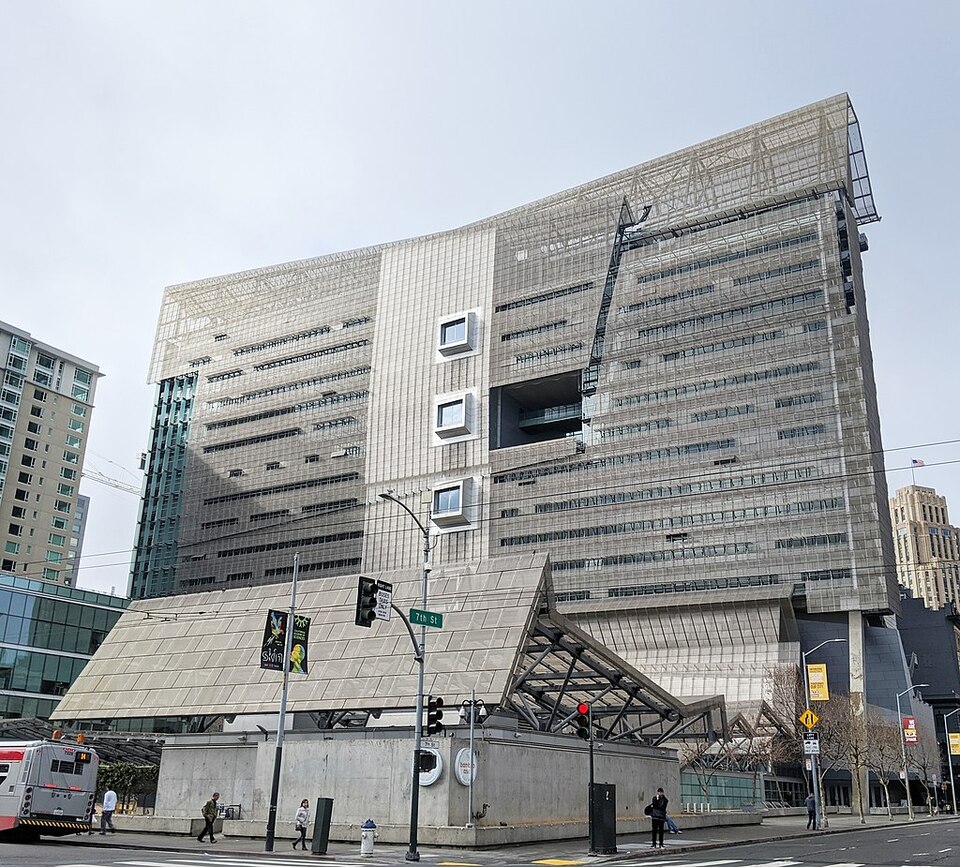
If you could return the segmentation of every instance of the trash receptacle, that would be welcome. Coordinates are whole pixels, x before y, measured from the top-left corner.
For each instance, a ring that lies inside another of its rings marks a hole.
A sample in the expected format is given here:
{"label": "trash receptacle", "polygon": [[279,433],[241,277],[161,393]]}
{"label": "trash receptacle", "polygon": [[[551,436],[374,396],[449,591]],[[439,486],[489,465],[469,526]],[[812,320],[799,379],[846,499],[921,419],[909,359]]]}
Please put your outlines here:
{"label": "trash receptacle", "polygon": [[333,798],[317,798],[314,828],[311,847],[312,854],[327,854],[333,802]]}
{"label": "trash receptacle", "polygon": [[617,854],[616,839],[616,810],[615,785],[594,783],[590,788],[590,854],[597,855]]}

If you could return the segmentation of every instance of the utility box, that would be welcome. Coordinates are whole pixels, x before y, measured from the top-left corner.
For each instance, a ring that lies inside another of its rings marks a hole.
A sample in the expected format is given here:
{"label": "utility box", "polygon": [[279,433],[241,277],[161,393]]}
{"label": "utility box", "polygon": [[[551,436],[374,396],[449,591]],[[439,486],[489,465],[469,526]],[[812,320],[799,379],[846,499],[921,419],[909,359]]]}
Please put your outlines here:
{"label": "utility box", "polygon": [[616,785],[595,783],[590,786],[589,804],[590,808],[590,846],[589,851],[591,855],[607,855],[617,853],[616,838]]}
{"label": "utility box", "polygon": [[311,849],[311,854],[326,854],[328,848],[333,802],[333,798],[317,798],[315,818]]}

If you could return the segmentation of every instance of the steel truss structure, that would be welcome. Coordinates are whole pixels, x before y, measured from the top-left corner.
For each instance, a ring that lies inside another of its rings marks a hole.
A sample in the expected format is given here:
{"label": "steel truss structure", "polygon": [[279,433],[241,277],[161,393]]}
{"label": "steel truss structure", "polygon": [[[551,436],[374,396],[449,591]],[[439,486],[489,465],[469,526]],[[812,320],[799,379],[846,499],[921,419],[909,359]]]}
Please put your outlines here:
{"label": "steel truss structure", "polygon": [[584,701],[591,706],[592,734],[595,740],[637,742],[656,746],[679,740],[727,740],[729,736],[723,696],[715,696],[687,704],[671,695],[577,627],[568,619],[554,612],[544,612],[534,623],[518,664],[505,709],[514,711],[525,725],[536,731],[558,733],[568,728],[577,714],[577,705]]}

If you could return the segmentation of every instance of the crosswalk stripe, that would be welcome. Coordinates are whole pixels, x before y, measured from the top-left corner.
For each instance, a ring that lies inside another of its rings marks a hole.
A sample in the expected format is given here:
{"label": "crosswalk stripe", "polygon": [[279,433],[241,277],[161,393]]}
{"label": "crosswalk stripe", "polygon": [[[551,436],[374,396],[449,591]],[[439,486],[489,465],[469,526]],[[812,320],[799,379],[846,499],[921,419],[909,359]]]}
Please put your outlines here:
{"label": "crosswalk stripe", "polygon": [[865,865],[861,863],[855,862],[843,862],[829,865],[824,865],[824,867],[865,867]]}

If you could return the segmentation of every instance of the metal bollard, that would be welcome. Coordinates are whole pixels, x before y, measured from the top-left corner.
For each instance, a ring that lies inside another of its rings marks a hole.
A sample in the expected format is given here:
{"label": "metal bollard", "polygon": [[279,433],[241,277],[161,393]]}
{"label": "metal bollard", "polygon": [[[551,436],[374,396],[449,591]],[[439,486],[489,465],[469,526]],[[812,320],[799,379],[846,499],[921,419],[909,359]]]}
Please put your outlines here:
{"label": "metal bollard", "polygon": [[361,842],[360,855],[364,857],[374,856],[374,842],[378,835],[376,831],[376,825],[374,821],[368,818],[361,826]]}

